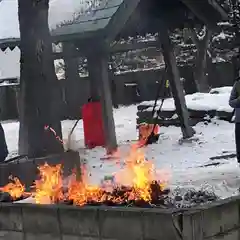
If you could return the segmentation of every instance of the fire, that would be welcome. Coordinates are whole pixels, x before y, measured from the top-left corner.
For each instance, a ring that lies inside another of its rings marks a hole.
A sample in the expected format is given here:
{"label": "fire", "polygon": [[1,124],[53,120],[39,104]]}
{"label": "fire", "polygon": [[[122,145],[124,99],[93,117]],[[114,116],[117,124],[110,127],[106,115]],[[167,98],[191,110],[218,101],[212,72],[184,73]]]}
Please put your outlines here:
{"label": "fire", "polygon": [[10,176],[9,179],[10,181],[11,182],[4,186],[5,187],[0,188],[0,191],[9,193],[13,200],[16,200],[20,198],[24,195],[25,189],[25,187],[20,181],[17,177]]}
{"label": "fire", "polygon": [[81,180],[76,181],[76,177],[75,173],[69,182],[68,187],[68,200],[73,201],[74,205],[82,206],[89,202],[99,202],[103,194],[103,192],[100,187],[88,184],[88,177],[86,169],[83,165],[81,171]]}
{"label": "fire", "polygon": [[36,203],[41,204],[48,204],[53,203],[63,198],[62,185],[62,169],[60,164],[55,166],[51,166],[46,163],[42,166],[39,166],[38,168],[40,175],[40,179],[35,181],[35,192],[34,196]]}
{"label": "fire", "polygon": [[140,123],[139,130],[139,143],[143,145],[144,145],[149,137],[152,133],[152,131],[154,135],[157,135],[159,131],[159,125],[142,123],[141,125]]}
{"label": "fire", "polygon": [[[154,167],[153,163],[147,160],[142,149],[140,149],[137,144],[132,146],[129,156],[125,161],[122,169],[113,175],[114,181],[110,182],[110,188],[106,188],[103,186],[95,186],[90,184],[88,177],[87,170],[84,168],[81,169],[81,180],[77,179],[77,174],[74,173],[67,179],[63,179],[61,165],[51,166],[46,163],[43,165],[38,167],[39,173],[39,179],[35,181],[33,193],[33,196],[37,204],[51,204],[65,201],[81,206],[88,204],[117,204],[128,205],[134,202],[140,202],[151,203],[157,200],[166,185],[167,179],[165,178],[161,183],[156,181],[158,173]],[[3,191],[9,192],[14,199],[21,197],[24,193],[25,189],[24,187],[17,178],[12,178],[13,183],[10,183],[3,188]],[[65,187],[65,181],[68,181]]]}
{"label": "fire", "polygon": [[132,196],[136,199],[142,199],[145,201],[150,201],[151,199],[151,195],[150,186],[151,182],[155,180],[154,166],[151,162],[146,160],[145,157],[143,150],[139,148],[135,145],[133,145],[128,158],[126,161],[126,165],[122,170],[115,174],[116,181],[120,184],[126,186],[131,186],[134,190],[134,196]]}
{"label": "fire", "polygon": [[[82,172],[83,176],[82,181],[72,180],[69,185],[68,198],[76,205],[82,206],[88,203],[94,202],[95,203],[102,203],[110,201],[114,203],[119,203],[119,204],[133,200],[143,200],[146,202],[150,202],[152,199],[151,184],[153,183],[156,176],[154,166],[151,162],[146,160],[143,150],[138,148],[137,145],[133,145],[130,154],[128,158],[125,162],[125,165],[123,169],[116,173],[114,175],[116,181],[115,186],[112,186],[112,192],[107,192],[103,189],[97,186],[92,186],[88,184],[87,176],[85,168]],[[159,184],[159,189],[163,189],[164,183]],[[116,190],[120,190],[117,194]],[[122,186],[126,187],[123,190]],[[125,192],[122,195],[121,192]]]}

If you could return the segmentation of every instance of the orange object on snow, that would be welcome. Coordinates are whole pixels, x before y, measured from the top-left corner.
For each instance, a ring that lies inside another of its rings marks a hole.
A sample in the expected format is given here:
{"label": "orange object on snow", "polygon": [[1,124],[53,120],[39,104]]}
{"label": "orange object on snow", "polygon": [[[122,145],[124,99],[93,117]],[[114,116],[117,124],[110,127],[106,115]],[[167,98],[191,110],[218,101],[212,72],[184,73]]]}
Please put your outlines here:
{"label": "orange object on snow", "polygon": [[82,115],[84,132],[85,146],[89,148],[93,148],[99,146],[105,146],[105,140],[103,124],[102,115],[102,110],[101,103],[99,102],[89,102],[82,107]]}
{"label": "orange object on snow", "polygon": [[[139,141],[142,142],[146,142],[146,141],[151,134],[153,130],[154,136],[155,134],[156,136],[159,132],[159,127],[160,129],[159,125],[155,125],[155,129],[154,126],[154,124],[150,124],[144,123],[139,125]],[[154,132],[153,129],[153,127],[154,128]]]}

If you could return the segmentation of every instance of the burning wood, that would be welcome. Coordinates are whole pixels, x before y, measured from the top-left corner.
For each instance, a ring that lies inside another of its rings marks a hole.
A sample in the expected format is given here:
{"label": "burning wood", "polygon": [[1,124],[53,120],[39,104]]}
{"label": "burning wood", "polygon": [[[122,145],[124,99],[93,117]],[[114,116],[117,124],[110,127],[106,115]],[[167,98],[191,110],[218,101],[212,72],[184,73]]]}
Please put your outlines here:
{"label": "burning wood", "polygon": [[60,164],[55,166],[49,166],[46,162],[43,166],[39,166],[38,168],[40,175],[40,179],[35,181],[35,183],[33,187],[35,190],[34,197],[37,204],[50,204],[63,199],[62,184],[62,169]]}
{"label": "burning wood", "polygon": [[3,193],[8,193],[8,195],[4,194],[1,195],[1,199],[0,201],[15,201],[23,199],[29,197],[30,194],[25,192],[25,187],[20,181],[17,177],[10,176],[9,178],[10,182],[6,185],[5,186],[0,188],[0,192]]}
{"label": "burning wood", "polygon": [[[32,189],[32,196],[36,204],[50,204],[61,203],[77,205],[77,206],[92,205],[125,206],[150,207],[176,207],[169,195],[170,190],[166,188],[168,182],[168,178],[159,180],[158,173],[154,167],[153,163],[145,158],[143,150],[134,145],[131,150],[129,156],[121,168],[108,183],[102,186],[96,186],[89,184],[87,170],[82,167],[82,173],[81,180],[77,180],[76,174],[74,173],[69,177],[67,186],[64,183],[61,165],[51,166],[47,164],[38,167],[39,173],[39,179],[36,180]],[[24,186],[18,178],[14,178],[10,177],[11,182],[1,189],[1,191],[9,193],[13,200],[16,200],[26,195]],[[190,198],[197,195],[191,194]]]}

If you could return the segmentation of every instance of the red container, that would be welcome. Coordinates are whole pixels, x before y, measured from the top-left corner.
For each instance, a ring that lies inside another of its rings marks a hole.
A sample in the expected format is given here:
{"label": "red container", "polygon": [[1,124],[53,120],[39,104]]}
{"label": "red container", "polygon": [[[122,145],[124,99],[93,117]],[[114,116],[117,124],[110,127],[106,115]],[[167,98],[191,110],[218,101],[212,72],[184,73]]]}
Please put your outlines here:
{"label": "red container", "polygon": [[100,102],[92,102],[85,104],[82,108],[82,115],[84,132],[85,144],[85,146],[89,148],[93,148],[99,146],[105,146],[105,141],[103,124],[102,115],[102,110]]}

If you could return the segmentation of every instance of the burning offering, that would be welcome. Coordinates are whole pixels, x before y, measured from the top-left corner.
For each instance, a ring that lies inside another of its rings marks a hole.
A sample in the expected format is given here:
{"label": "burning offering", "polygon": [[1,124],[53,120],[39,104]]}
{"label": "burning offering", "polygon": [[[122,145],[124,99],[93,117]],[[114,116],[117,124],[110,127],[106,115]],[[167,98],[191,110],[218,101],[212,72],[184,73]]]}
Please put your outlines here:
{"label": "burning offering", "polygon": [[4,187],[0,188],[0,202],[11,202],[21,200],[26,198],[30,196],[32,194],[25,192],[25,187],[20,181],[17,177],[10,176],[9,178],[10,182],[6,185]]}
{"label": "burning offering", "polygon": [[177,194],[174,196],[167,187],[170,175],[163,171],[156,170],[153,163],[146,159],[143,149],[136,144],[132,146],[129,154],[127,158],[123,163],[118,164],[120,170],[110,176],[106,176],[99,185],[92,185],[88,178],[89,174],[84,164],[81,170],[81,179],[77,178],[76,170],[66,179],[64,179],[61,165],[50,166],[46,163],[38,167],[39,175],[35,181],[32,188],[31,194],[25,192],[25,188],[18,178],[10,178],[10,183],[0,189],[1,191],[9,196],[12,202],[31,196],[36,204],[64,204],[80,206],[89,205],[97,206],[99,205],[114,206],[137,207],[155,207],[166,208],[189,207],[198,204],[206,203],[218,199],[213,195],[209,195],[203,192],[188,192],[181,195]]}
{"label": "burning offering", "polygon": [[37,204],[50,204],[63,199],[62,184],[62,172],[61,165],[51,166],[49,166],[46,162],[43,166],[39,166],[38,168],[40,176],[40,179],[35,181],[35,183],[33,187],[34,190],[35,188],[34,197]]}

